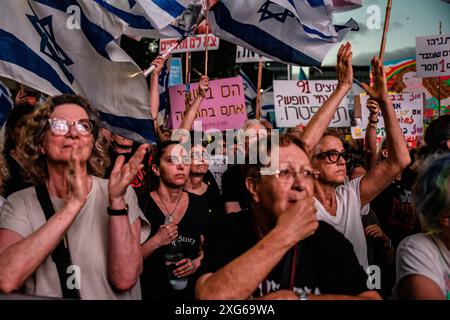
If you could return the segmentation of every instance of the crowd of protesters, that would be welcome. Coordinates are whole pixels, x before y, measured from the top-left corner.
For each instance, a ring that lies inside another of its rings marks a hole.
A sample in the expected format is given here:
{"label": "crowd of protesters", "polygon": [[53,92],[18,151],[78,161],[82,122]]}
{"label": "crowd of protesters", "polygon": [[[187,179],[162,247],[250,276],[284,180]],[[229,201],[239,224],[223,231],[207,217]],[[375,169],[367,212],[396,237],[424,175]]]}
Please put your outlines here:
{"label": "crowd of protesters", "polygon": [[[274,136],[275,129],[264,120],[248,120],[242,128],[243,138],[224,148],[221,142],[192,141],[192,125],[209,86],[208,77],[201,76],[198,93],[186,110],[177,134],[170,135],[154,122],[159,139],[155,146],[135,141],[113,127],[104,128],[98,113],[83,97],[67,95],[55,96],[41,102],[18,99],[5,124],[5,142],[0,158],[0,190],[2,197],[0,213],[0,293],[17,293],[43,297],[77,299],[138,299],[161,300],[232,299],[450,299],[450,115],[444,115],[432,121],[425,132],[424,144],[412,150],[407,145],[388,94],[385,74],[381,61],[375,57],[372,61],[373,85],[362,84],[370,98],[368,104],[370,113],[364,143],[357,147],[346,144],[327,128],[336,110],[351,89],[353,82],[352,49],[348,42],[339,49],[337,60],[338,85],[328,99],[305,127]],[[230,163],[218,186],[208,167],[213,142],[219,151],[232,159],[245,158],[243,163]],[[152,118],[157,119],[159,99],[157,82],[164,60],[159,56],[154,62],[155,70],[150,78]],[[379,110],[384,118],[386,138],[378,148],[376,136]],[[265,159],[250,160],[255,146],[264,149]]]}

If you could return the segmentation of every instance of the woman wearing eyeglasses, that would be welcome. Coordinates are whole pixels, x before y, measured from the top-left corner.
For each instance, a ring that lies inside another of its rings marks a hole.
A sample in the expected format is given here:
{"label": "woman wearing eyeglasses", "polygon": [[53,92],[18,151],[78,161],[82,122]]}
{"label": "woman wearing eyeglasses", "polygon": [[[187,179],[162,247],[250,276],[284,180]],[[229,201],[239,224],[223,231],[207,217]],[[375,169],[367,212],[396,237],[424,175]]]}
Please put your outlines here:
{"label": "woman wearing eyeglasses", "polygon": [[149,232],[149,225],[138,206],[137,198],[129,183],[142,166],[141,162],[145,154],[145,146],[141,147],[126,165],[120,156],[116,162],[109,181],[101,178],[108,163],[105,153],[97,139],[100,121],[98,113],[91,108],[86,100],[78,96],[63,95],[51,98],[31,114],[21,133],[18,149],[25,167],[36,186],[19,191],[8,197],[0,212],[0,291],[8,293],[21,289],[23,293],[39,296],[90,299],[140,299],[139,276],[143,262],[139,239],[145,239]]}
{"label": "woman wearing eyeglasses", "polygon": [[[401,129],[398,123],[395,112],[387,91],[386,78],[381,61],[375,57],[372,61],[373,86],[363,85],[368,94],[380,105],[385,123],[386,132],[389,143],[389,158],[383,163],[378,164],[370,169],[364,176],[346,182],[346,163],[349,159],[349,155],[345,150],[343,144],[337,137],[330,135],[324,135],[311,151],[312,164],[319,173],[318,179],[315,183],[315,194],[318,219],[332,225],[350,241],[361,265],[367,270],[368,264],[366,239],[361,217],[369,212],[368,204],[372,199],[389,185],[392,181],[410,162],[410,158]],[[353,77],[351,62],[352,54],[350,44],[341,47],[338,54],[338,88],[346,93],[351,89]],[[331,121],[338,104],[325,104],[315,115],[305,129],[304,136],[309,136],[317,132],[324,132],[317,129],[318,125],[325,126]]]}
{"label": "woman wearing eyeglasses", "polygon": [[191,149],[191,162],[189,176],[186,185],[186,189],[187,191],[198,195],[204,198],[206,202],[209,215],[212,219],[223,213],[223,201],[218,186],[212,183],[206,183],[203,178],[208,171],[209,165],[209,155],[205,147],[199,144],[196,144]]}

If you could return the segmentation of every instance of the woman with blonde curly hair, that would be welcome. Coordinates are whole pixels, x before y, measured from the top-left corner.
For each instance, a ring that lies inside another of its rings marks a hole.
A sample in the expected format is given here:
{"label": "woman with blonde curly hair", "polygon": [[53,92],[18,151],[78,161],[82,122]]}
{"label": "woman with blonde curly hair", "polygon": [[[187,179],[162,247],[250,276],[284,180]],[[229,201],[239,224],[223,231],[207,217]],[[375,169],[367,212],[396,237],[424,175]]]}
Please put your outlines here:
{"label": "woman with blonde curly hair", "polygon": [[138,281],[142,266],[140,240],[149,234],[148,223],[138,206],[136,196],[129,184],[141,167],[141,163],[146,151],[145,144],[139,149],[126,165],[122,156],[117,159],[109,180],[101,179],[108,162],[98,138],[100,118],[83,97],[68,95],[62,95],[51,98],[31,114],[22,130],[18,150],[29,177],[36,185],[15,193],[8,197],[0,212],[0,291],[8,293],[21,289],[25,294],[53,297],[92,299],[140,299],[140,289]]}

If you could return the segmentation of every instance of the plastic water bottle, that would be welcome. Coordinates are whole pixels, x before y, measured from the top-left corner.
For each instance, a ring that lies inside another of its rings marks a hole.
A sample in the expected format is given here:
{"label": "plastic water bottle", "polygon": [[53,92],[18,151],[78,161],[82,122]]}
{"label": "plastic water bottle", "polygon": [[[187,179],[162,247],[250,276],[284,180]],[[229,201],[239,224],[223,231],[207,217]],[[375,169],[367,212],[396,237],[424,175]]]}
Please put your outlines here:
{"label": "plastic water bottle", "polygon": [[[179,278],[172,272],[177,268],[176,263],[185,257],[184,255],[181,242],[177,240],[172,241],[170,245],[166,248],[165,257],[165,263],[167,270],[170,284],[171,284],[174,290],[182,290],[186,288],[188,282],[188,278],[186,277]],[[171,220],[166,219],[166,223],[171,222]]]}

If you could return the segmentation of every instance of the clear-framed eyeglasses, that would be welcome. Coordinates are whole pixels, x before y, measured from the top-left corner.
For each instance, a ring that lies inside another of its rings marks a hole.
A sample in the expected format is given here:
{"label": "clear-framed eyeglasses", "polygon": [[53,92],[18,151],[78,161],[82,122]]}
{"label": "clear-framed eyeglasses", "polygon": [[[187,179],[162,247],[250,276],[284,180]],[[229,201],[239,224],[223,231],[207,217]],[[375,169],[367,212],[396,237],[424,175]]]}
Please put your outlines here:
{"label": "clear-framed eyeglasses", "polygon": [[70,127],[73,126],[79,135],[86,136],[91,134],[93,130],[93,125],[89,119],[82,119],[74,121],[70,121],[66,119],[56,118],[52,118],[48,120],[50,125],[50,129],[53,134],[59,136],[65,135],[70,131]]}
{"label": "clear-framed eyeglasses", "polygon": [[282,169],[282,168],[261,168],[259,174],[262,176],[273,176],[282,182],[288,183],[292,183],[297,176],[298,175],[303,178],[309,180],[313,180],[317,178],[320,172],[309,167],[304,166],[299,170],[297,171],[287,168]]}

